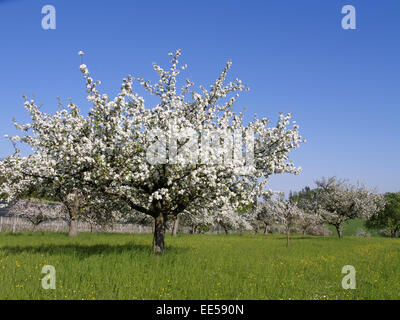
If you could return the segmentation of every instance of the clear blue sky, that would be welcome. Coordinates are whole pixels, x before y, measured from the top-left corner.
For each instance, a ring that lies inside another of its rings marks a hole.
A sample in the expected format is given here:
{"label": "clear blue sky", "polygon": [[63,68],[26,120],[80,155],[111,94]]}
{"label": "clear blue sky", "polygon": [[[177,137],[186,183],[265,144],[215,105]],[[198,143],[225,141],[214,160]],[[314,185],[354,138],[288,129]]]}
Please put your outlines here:
{"label": "clear blue sky", "polygon": [[[252,89],[238,100],[238,107],[247,106],[247,113],[270,117],[275,123],[279,112],[291,112],[307,142],[291,155],[296,164],[304,168],[300,176],[274,176],[269,187],[286,191],[300,189],[322,176],[335,175],[355,183],[358,179],[371,187],[377,186],[381,192],[400,191],[400,87],[400,1],[396,0],[331,0],[327,1],[315,0],[246,1],[230,0],[198,1],[150,1],[0,0],[0,106],[1,110],[0,135],[17,133],[12,124],[12,116],[23,123],[27,119],[21,94],[35,95],[37,103],[43,104],[43,110],[50,112],[57,110],[57,95],[66,103],[69,96],[84,112],[88,110],[82,77],[79,71],[80,60],[77,52],[82,49],[85,53],[84,60],[94,77],[102,81],[101,91],[115,95],[122,80],[127,74],[138,75],[154,80],[157,76],[152,70],[151,62],[168,63],[167,53],[178,48],[183,48],[182,62],[189,66],[186,72],[196,84],[210,85],[228,59],[234,60],[230,75],[241,79]],[[44,31],[41,27],[41,8],[48,3],[56,7],[57,29]],[[356,8],[357,30],[341,29],[341,7],[350,3]],[[13,149],[6,139],[0,137],[0,158],[10,154]]]}

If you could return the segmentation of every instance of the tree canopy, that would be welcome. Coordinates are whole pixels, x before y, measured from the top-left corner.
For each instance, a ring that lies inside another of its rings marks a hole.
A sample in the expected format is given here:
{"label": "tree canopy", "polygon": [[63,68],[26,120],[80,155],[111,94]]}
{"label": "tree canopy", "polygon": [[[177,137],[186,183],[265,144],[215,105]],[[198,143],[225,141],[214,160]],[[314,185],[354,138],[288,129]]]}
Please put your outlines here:
{"label": "tree canopy", "polygon": [[[181,50],[171,55],[171,65],[169,69],[152,64],[160,79],[154,83],[130,76],[124,79],[119,93],[112,99],[98,91],[99,82],[91,77],[86,65],[82,64],[80,69],[85,79],[87,96],[92,105],[88,115],[82,115],[78,107],[71,102],[53,115],[42,112],[33,100],[26,100],[25,106],[31,118],[31,123],[21,125],[15,122],[16,127],[22,131],[24,135],[11,137],[13,143],[23,143],[32,148],[33,153],[23,157],[18,150],[0,163],[7,181],[1,185],[8,195],[8,202],[19,198],[32,186],[39,187],[48,197],[58,196],[68,211],[72,226],[85,212],[84,208],[94,203],[112,209],[117,202],[123,213],[139,213],[153,217],[155,224],[153,247],[155,252],[163,252],[165,227],[168,219],[182,213],[201,214],[201,209],[213,213],[225,207],[234,212],[252,203],[254,199],[263,195],[269,176],[284,173],[299,173],[299,169],[289,160],[288,153],[304,141],[298,133],[298,125],[291,121],[291,114],[281,114],[276,125],[270,128],[268,118],[255,118],[247,123],[243,119],[244,115],[233,110],[236,99],[246,88],[239,79],[228,82],[226,78],[231,65],[230,60],[208,91],[203,85],[198,92],[193,89],[193,83],[187,78],[179,90],[177,77],[186,66],[178,67]],[[133,84],[141,86],[160,101],[155,105],[147,106],[144,98],[134,91]]]}

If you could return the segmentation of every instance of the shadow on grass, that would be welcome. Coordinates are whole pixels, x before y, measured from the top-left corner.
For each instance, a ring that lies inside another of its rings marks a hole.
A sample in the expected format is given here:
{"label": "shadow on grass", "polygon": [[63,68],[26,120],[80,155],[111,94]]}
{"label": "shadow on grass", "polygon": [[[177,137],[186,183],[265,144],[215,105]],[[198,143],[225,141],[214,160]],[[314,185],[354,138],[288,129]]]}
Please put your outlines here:
{"label": "shadow on grass", "polygon": [[[75,256],[81,259],[87,258],[93,255],[118,255],[124,253],[129,253],[132,255],[149,255],[154,256],[151,245],[144,245],[131,242],[119,245],[101,244],[90,245],[80,244],[42,244],[35,246],[26,245],[22,246],[21,245],[13,246],[6,246],[0,247],[0,250],[5,251],[10,254],[30,253],[35,254],[58,254]],[[179,253],[189,250],[185,248],[167,247],[165,251],[165,255]]]}
{"label": "shadow on grass", "polygon": [[[291,235],[290,240],[310,240],[314,239],[310,237],[304,237],[300,236],[298,237],[294,236],[292,237]],[[272,239],[277,240],[286,240],[286,236],[282,237],[278,236],[279,237],[275,237]]]}

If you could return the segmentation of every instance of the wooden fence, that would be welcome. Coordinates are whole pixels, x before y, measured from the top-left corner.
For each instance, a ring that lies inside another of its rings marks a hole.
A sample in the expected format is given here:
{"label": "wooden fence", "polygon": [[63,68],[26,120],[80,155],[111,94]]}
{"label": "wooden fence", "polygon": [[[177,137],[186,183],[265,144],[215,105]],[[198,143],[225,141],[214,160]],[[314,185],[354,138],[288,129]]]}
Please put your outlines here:
{"label": "wooden fence", "polygon": [[[152,233],[152,227],[144,226],[133,224],[116,223],[111,227],[105,229],[98,226],[94,226],[92,231],[90,224],[86,222],[78,221],[78,232],[106,232],[129,233]],[[33,224],[27,220],[22,218],[16,217],[8,217],[0,216],[0,232],[10,232],[33,231]],[[58,219],[44,222],[40,224],[36,227],[35,231],[67,232],[68,232],[68,223],[64,220]]]}

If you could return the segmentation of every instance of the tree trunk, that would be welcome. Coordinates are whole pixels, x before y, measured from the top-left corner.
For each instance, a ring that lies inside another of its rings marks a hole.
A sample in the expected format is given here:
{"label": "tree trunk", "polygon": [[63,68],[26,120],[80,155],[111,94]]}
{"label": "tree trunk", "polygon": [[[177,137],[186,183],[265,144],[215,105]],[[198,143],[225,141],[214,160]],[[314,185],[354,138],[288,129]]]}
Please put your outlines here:
{"label": "tree trunk", "polygon": [[340,225],[336,225],[335,227],[339,238],[342,239],[343,237],[342,229]]}
{"label": "tree trunk", "polygon": [[289,235],[290,233],[288,229],[286,232],[286,238],[287,242],[286,245],[288,248],[290,240],[289,238]]}
{"label": "tree trunk", "polygon": [[179,217],[180,219],[179,215],[177,216],[176,217],[173,225],[172,232],[172,236],[176,236],[177,235],[177,231],[179,226]]}
{"label": "tree trunk", "polygon": [[80,213],[81,207],[81,202],[83,198],[82,193],[81,195],[79,191],[76,190],[72,192],[73,198],[72,203],[70,200],[67,194],[61,199],[63,199],[63,203],[67,209],[69,216],[70,220],[69,225],[69,230],[68,235],[73,237],[78,235],[78,218]]}
{"label": "tree trunk", "polygon": [[167,220],[167,216],[160,212],[155,218],[154,238],[153,239],[153,250],[155,254],[162,254],[164,251],[165,245],[164,247],[165,231],[165,225]]}
{"label": "tree trunk", "polygon": [[391,231],[390,229],[391,237],[392,238],[396,238],[397,236],[397,230],[393,229]]}
{"label": "tree trunk", "polygon": [[12,233],[15,233],[16,227],[16,217],[14,217],[13,222],[13,226]]}
{"label": "tree trunk", "polygon": [[78,232],[78,221],[76,219],[72,218],[70,221],[69,226],[69,230],[68,235],[73,237],[76,236],[77,236]]}
{"label": "tree trunk", "polygon": [[264,223],[265,227],[264,225],[264,236],[267,232],[267,230],[268,224]]}
{"label": "tree trunk", "polygon": [[225,234],[228,235],[228,229],[224,224],[220,223],[219,223],[224,230]]}

